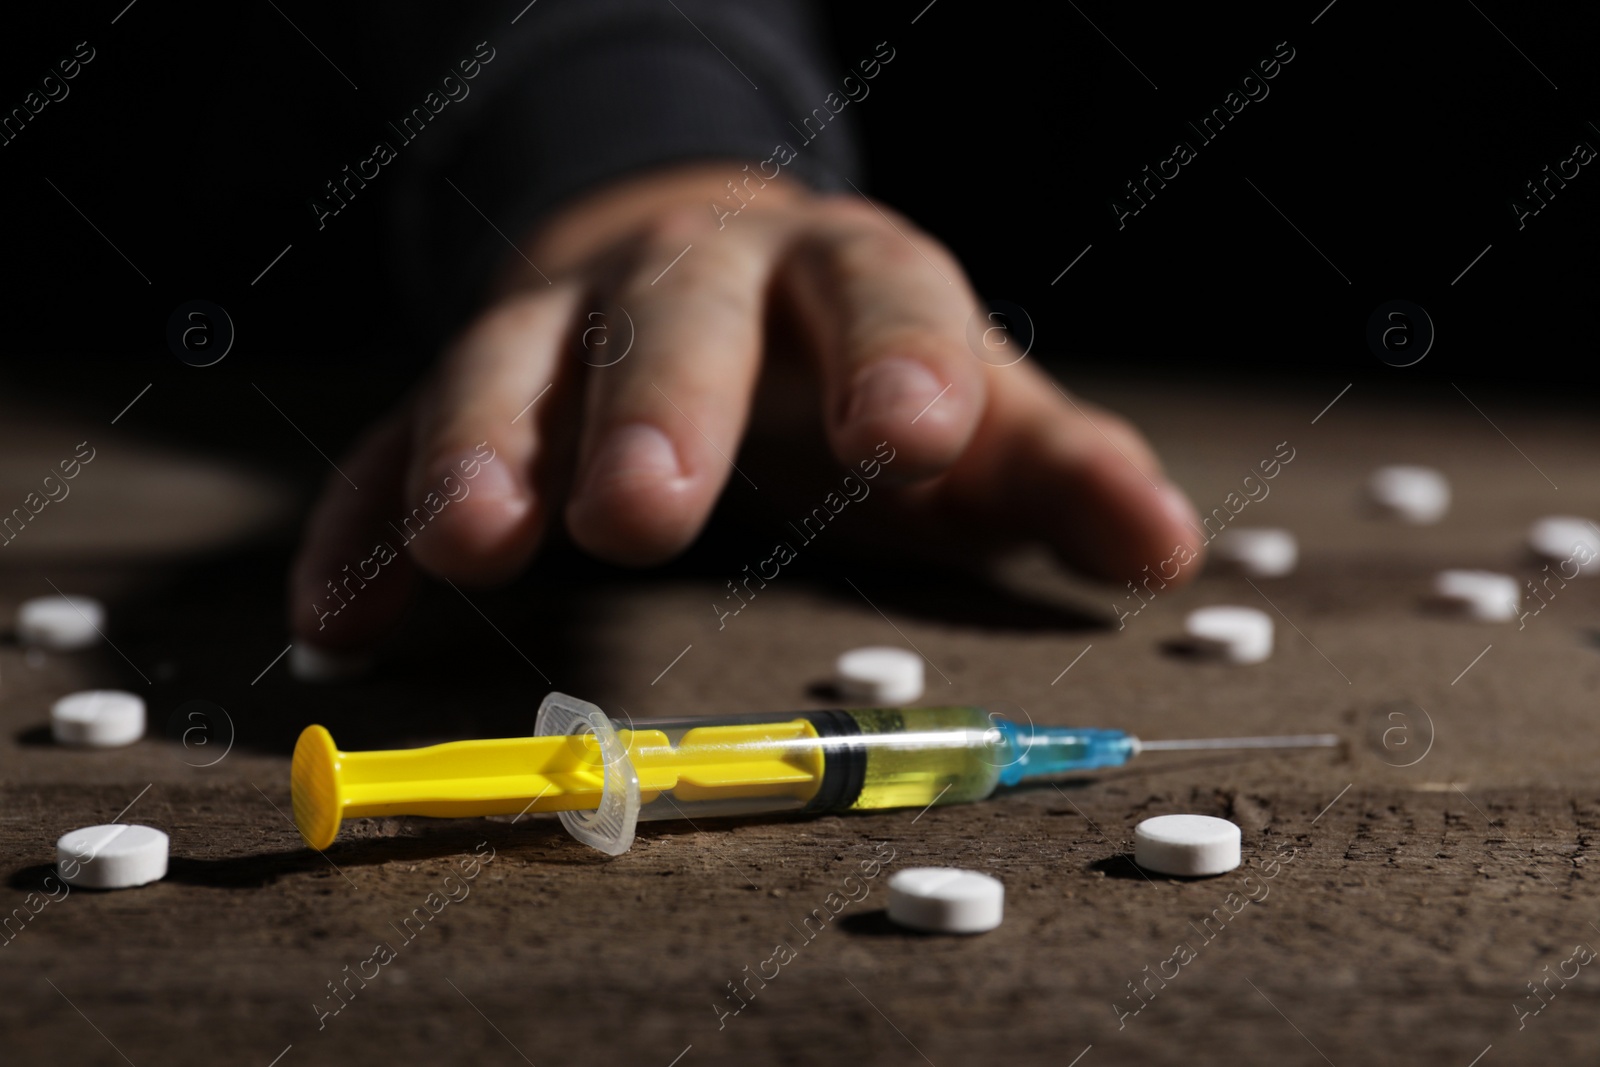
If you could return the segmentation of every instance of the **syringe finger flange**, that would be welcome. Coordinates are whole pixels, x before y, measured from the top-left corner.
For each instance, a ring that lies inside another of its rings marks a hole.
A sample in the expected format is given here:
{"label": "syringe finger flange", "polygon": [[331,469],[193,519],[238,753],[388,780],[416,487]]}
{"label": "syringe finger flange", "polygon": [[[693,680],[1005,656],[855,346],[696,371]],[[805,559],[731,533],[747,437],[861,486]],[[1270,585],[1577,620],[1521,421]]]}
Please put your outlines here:
{"label": "syringe finger flange", "polygon": [[535,736],[580,736],[587,733],[594,734],[600,749],[603,772],[603,790],[598,806],[584,810],[562,810],[558,814],[563,825],[573,837],[609,855],[619,855],[631,848],[641,803],[638,773],[611,721],[597,705],[559,692],[551,692],[542,701],[535,722]]}

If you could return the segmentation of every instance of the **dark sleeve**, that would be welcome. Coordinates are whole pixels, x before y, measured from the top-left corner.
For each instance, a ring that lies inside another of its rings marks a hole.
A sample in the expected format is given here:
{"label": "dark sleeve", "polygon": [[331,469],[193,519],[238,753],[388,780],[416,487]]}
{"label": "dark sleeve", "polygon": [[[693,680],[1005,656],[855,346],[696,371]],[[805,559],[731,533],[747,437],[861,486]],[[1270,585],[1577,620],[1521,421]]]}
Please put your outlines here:
{"label": "dark sleeve", "polygon": [[[832,114],[823,101],[841,90],[821,47],[812,7],[797,0],[537,0],[516,21],[482,25],[462,57],[484,56],[457,113],[415,137],[401,152],[419,157],[396,192],[392,225],[400,241],[398,265],[415,306],[431,312],[435,332],[453,329],[480,301],[491,273],[540,219],[572,197],[635,171],[681,161],[728,158],[730,180],[741,176],[741,165],[769,160],[781,143],[794,149],[794,159],[781,172],[823,190],[845,189],[857,175],[857,153],[847,111]],[[397,119],[396,134],[405,138],[420,121],[402,129]]]}

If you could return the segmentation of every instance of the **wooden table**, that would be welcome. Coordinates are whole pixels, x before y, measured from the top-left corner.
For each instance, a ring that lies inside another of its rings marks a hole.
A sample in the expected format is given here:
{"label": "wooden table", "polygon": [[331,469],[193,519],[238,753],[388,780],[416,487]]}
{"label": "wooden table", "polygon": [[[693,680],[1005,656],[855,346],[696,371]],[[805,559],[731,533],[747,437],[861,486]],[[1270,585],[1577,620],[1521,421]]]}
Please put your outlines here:
{"label": "wooden table", "polygon": [[[1293,577],[1258,581],[1208,576],[1115,622],[1120,593],[1066,579],[1041,559],[1018,559],[995,582],[818,555],[800,560],[719,632],[710,603],[769,537],[738,533],[662,573],[617,572],[558,553],[510,590],[426,593],[375,678],[347,686],[308,689],[287,677],[280,603],[296,487],[140,442],[134,418],[114,430],[78,411],[7,425],[1,483],[7,505],[72,443],[92,435],[98,458],[0,561],[0,614],[55,585],[108,600],[108,643],[74,655],[0,649],[0,850],[8,924],[0,954],[0,1032],[5,1062],[308,1064],[786,1063],[1315,1064],[1592,1062],[1600,1045],[1600,969],[1579,962],[1600,937],[1600,895],[1586,869],[1599,823],[1600,581],[1574,580],[1520,627],[1442,619],[1420,607],[1434,571],[1453,565],[1535,575],[1521,545],[1526,524],[1548,512],[1600,514],[1600,444],[1592,418],[1494,397],[1396,396],[1361,384],[1312,422],[1344,382],[1272,392],[1108,382],[1084,389],[1145,426],[1204,512],[1221,505],[1251,467],[1288,441],[1296,457],[1234,523],[1291,527],[1304,555]],[[930,662],[927,702],[986,703],[1041,723],[1119,726],[1149,737],[1338,731],[1347,749],[1282,755],[1147,755],[1125,768],[970,805],[860,816],[644,825],[632,852],[611,860],[569,839],[552,818],[354,821],[325,856],[304,849],[288,817],[288,752],[300,727],[321,721],[347,749],[525,732],[541,695],[554,687],[635,716],[825,706],[814,690],[839,650],[865,643],[914,644]],[[59,834],[119,816],[165,829],[173,842],[169,877],[142,890],[43,898]],[[888,872],[932,863],[990,871],[1007,887],[1005,924],[982,937],[921,936],[893,929],[883,917]],[[1245,867],[1209,881],[1145,876],[1127,858],[1138,820],[1174,810],[1227,816],[1244,830]],[[119,752],[65,751],[42,729],[55,696],[94,685],[133,688],[150,701],[150,737]],[[1220,602],[1268,607],[1279,621],[1277,654],[1261,666],[1233,667],[1176,656],[1167,647],[1191,607]],[[1457,500],[1441,525],[1411,529],[1363,518],[1357,505],[1366,473],[1392,461],[1434,464],[1451,475]],[[870,879],[861,862],[893,857]]]}

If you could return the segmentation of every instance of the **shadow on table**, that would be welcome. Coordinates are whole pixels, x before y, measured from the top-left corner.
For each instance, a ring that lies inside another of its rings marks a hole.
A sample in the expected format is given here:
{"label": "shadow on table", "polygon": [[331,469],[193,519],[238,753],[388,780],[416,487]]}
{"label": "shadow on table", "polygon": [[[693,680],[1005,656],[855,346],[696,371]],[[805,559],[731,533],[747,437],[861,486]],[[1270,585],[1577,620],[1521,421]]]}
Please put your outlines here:
{"label": "shadow on table", "polygon": [[[123,675],[117,685],[145,696],[150,716],[147,733],[182,746],[181,759],[195,767],[212,766],[226,750],[289,755],[301,730],[310,723],[322,723],[346,749],[390,748],[468,736],[530,735],[539,701],[552,688],[580,692],[591,656],[584,649],[586,605],[562,571],[542,572],[504,588],[483,591],[422,582],[394,627],[396,632],[378,653],[378,667],[369,676],[337,684],[303,684],[289,677],[283,598],[287,552],[264,551],[198,560],[175,569],[141,593],[119,602],[109,638],[122,655],[109,660]],[[18,739],[29,745],[40,739],[28,732]]]}
{"label": "shadow on table", "polygon": [[[320,723],[348,750],[394,747],[463,736],[521,736],[531,732],[538,703],[547,691],[604,692],[612,682],[609,658],[593,636],[606,628],[623,584],[646,590],[705,579],[709,588],[721,589],[730,557],[726,536],[661,569],[643,573],[603,565],[569,550],[552,550],[511,586],[480,591],[422,581],[370,676],[341,684],[307,685],[290,679],[282,607],[287,553],[265,550],[203,558],[173,569],[120,604],[107,634],[119,655],[107,659],[112,685],[141,693],[150,709],[149,733],[186,745],[192,766],[207,766],[232,744],[240,750],[287,755],[305,724]],[[785,582],[872,611],[916,616],[971,628],[1024,632],[1071,632],[1108,627],[1107,619],[959,570],[896,566],[880,557],[849,563],[817,553]],[[18,738],[24,744],[40,743],[44,735],[29,731]]]}
{"label": "shadow on table", "polygon": [[[1152,881],[1151,877],[1138,867],[1132,853],[1122,852],[1093,861],[1086,865],[1087,870],[1099,872],[1109,878],[1136,881]],[[1166,878],[1164,874],[1155,877]]]}
{"label": "shadow on table", "polygon": [[888,918],[887,909],[877,910],[851,915],[838,921],[837,925],[851,935],[856,936],[882,938],[920,939],[962,935],[950,935],[912,929],[895,924]]}
{"label": "shadow on table", "polygon": [[948,625],[1014,633],[1067,633],[1112,630],[1111,616],[1039,597],[1008,587],[981,574],[955,569],[935,571],[880,567],[866,573],[870,579],[864,582],[859,574],[839,583],[829,582],[822,588],[840,601],[901,613]]}
{"label": "shadow on table", "polygon": [[46,747],[56,745],[51,727],[47,725],[37,725],[23,728],[13,736],[19,746],[28,747]]}

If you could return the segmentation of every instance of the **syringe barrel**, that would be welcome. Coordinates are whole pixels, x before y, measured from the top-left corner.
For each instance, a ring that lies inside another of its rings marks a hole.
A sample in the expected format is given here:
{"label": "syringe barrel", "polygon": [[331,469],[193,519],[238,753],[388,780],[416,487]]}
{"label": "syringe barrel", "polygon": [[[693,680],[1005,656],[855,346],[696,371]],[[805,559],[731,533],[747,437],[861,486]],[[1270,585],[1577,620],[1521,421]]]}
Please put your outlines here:
{"label": "syringe barrel", "polygon": [[611,720],[640,784],[640,820],[683,819],[790,811],[811,813],[904,807],[978,800],[991,794],[1013,752],[1006,736],[982,707],[961,706],[937,708],[880,708],[747,714],[631,722],[621,715]]}
{"label": "syringe barrel", "polygon": [[846,712],[826,711],[759,713],[633,721],[619,715],[612,719],[630,764],[639,778],[641,820],[687,819],[781,812],[824,811],[845,805],[859,788],[845,738],[860,735]]}

